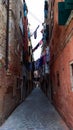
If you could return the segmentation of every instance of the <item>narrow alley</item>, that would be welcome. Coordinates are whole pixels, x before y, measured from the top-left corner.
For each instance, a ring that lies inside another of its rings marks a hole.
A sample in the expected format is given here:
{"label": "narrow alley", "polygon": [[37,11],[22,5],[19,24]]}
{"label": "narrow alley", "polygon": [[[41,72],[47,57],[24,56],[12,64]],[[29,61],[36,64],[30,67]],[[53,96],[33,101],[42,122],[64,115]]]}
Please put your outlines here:
{"label": "narrow alley", "polygon": [[73,130],[73,0],[16,0],[0,0],[0,130]]}
{"label": "narrow alley", "polygon": [[69,130],[66,125],[53,106],[49,101],[41,90],[40,88],[35,88],[30,95],[26,99],[23,103],[19,105],[11,115],[2,126],[1,128],[0,126],[0,130]]}

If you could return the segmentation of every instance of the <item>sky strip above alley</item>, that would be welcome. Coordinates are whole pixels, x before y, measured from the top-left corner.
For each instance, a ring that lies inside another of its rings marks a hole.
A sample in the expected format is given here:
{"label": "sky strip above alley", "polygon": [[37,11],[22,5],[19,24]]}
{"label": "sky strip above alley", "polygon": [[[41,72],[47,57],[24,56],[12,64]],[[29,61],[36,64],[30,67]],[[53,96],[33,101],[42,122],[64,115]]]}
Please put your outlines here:
{"label": "sky strip above alley", "polygon": [[[42,37],[41,31],[43,27],[42,28],[42,24],[44,20],[44,0],[33,0],[29,1],[31,0],[26,0],[26,2],[28,9],[28,21],[30,24],[30,29],[32,34],[38,25],[39,25],[39,29],[37,31],[37,39],[34,39],[34,36],[31,38],[32,42],[33,49],[35,47],[41,39]],[[36,60],[40,57],[41,53],[41,46],[39,46],[39,47],[34,53],[34,59]]]}

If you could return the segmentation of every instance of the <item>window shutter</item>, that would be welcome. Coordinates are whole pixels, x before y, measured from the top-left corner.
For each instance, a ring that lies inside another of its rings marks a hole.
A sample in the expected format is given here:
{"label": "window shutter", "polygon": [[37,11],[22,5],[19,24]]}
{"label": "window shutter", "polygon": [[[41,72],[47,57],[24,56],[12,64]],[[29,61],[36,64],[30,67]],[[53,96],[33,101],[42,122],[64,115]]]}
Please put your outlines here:
{"label": "window shutter", "polygon": [[65,2],[70,3],[72,3],[73,5],[73,0],[65,0]]}
{"label": "window shutter", "polygon": [[65,2],[58,2],[58,24],[61,25],[65,25],[71,12],[72,11],[68,9],[67,11],[65,8]]}
{"label": "window shutter", "polygon": [[65,0],[65,9],[69,9],[73,10],[73,0]]}

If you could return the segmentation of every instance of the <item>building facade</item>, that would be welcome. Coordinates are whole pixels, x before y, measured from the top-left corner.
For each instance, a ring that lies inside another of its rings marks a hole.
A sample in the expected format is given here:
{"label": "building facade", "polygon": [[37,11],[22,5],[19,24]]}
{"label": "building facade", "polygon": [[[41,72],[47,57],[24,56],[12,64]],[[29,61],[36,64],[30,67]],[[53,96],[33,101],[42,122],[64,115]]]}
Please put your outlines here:
{"label": "building facade", "polygon": [[49,22],[50,24],[49,17],[49,13],[50,7],[49,9],[50,5],[49,3],[51,3],[47,0],[45,0],[44,3],[44,21],[43,25],[42,38],[42,42],[43,40],[42,46],[41,57],[42,65],[39,65],[42,67],[39,67],[40,76],[41,78],[40,77],[41,81],[40,79],[41,85],[41,87],[45,94],[49,99],[50,100],[51,100],[51,96],[50,93],[51,95],[50,84],[50,80],[49,73],[50,75],[49,68],[50,55],[49,46],[50,33],[50,29]]}
{"label": "building facade", "polygon": [[[73,129],[73,95],[73,18],[72,20],[73,14],[72,12],[73,8],[71,7],[67,7],[68,4],[72,4],[73,1],[66,1],[68,0],[62,1],[58,0],[54,0],[53,6],[54,18],[54,23],[52,32],[49,44],[50,50],[50,77],[51,81],[52,99],[54,104],[57,109],[65,120],[69,127],[69,128]],[[51,3],[52,5],[52,1],[50,1]],[[68,14],[68,17],[64,17],[67,16]]]}
{"label": "building facade", "polygon": [[[24,84],[22,71],[23,71],[22,66],[27,62],[23,63],[24,61],[23,51],[24,52],[28,52],[28,44],[27,20],[24,11],[24,4],[22,0],[21,1],[19,0],[14,1],[10,0],[1,0],[0,3],[0,19],[1,17],[0,26],[0,124],[2,124],[2,123],[20,102],[24,100],[22,99],[25,99],[25,95],[24,90],[25,84]],[[28,61],[28,53],[26,53],[25,60]],[[25,36],[27,39],[25,40]],[[25,69],[26,71],[26,66]],[[27,74],[28,76],[28,71]],[[24,31],[25,29],[25,33]],[[26,45],[25,42],[26,41]],[[27,34],[27,37],[26,36]]]}

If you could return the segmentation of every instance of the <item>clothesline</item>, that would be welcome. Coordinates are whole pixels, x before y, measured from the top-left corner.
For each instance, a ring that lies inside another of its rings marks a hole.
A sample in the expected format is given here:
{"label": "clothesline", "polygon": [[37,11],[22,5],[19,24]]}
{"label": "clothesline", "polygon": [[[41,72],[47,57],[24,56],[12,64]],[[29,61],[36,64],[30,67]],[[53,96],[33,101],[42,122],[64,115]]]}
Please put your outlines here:
{"label": "clothesline", "polygon": [[42,23],[42,21],[35,16],[31,11],[28,11],[28,12],[34,19],[40,23]]}

